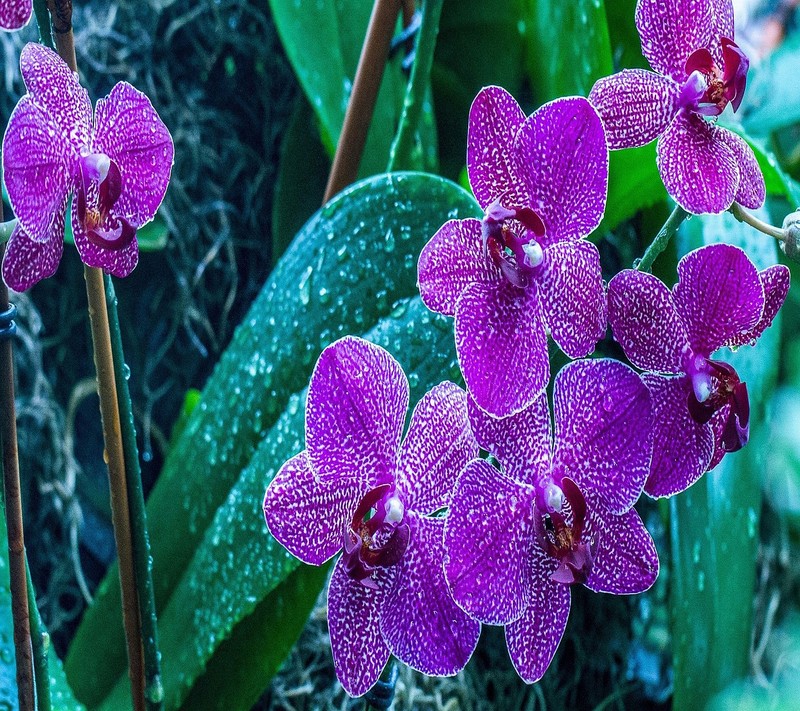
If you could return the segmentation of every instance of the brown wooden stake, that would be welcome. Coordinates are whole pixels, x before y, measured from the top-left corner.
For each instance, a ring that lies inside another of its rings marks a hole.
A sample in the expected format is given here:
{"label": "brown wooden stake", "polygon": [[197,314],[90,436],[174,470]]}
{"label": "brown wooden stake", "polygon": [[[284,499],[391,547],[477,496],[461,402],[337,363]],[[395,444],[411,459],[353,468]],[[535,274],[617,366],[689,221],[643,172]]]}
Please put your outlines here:
{"label": "brown wooden stake", "polygon": [[[108,466],[113,528],[116,542],[121,589],[122,609],[127,648],[133,705],[134,711],[145,711],[145,679],[138,600],[135,582],[134,563],[123,446],[104,284],[102,269],[84,266],[86,285],[104,439],[106,461]],[[57,51],[72,70],[77,72],[77,66],[71,18],[72,12],[72,0],[47,0],[51,14]]]}
{"label": "brown wooden stake", "polygon": [[323,203],[327,202],[356,179],[384,70],[394,30],[401,7],[401,0],[376,0],[372,12],[354,80],[351,94],[325,192]]}
{"label": "brown wooden stake", "polygon": [[[20,711],[35,711],[33,663],[29,621],[29,602],[27,592],[27,580],[18,458],[14,386],[13,352],[11,338],[0,338],[0,443],[2,443],[6,525],[7,525],[14,643],[16,659],[16,675]],[[0,278],[0,313],[9,309],[8,289]],[[6,250],[4,243],[0,248],[0,263]],[[2,207],[0,203],[0,220],[2,220]]]}

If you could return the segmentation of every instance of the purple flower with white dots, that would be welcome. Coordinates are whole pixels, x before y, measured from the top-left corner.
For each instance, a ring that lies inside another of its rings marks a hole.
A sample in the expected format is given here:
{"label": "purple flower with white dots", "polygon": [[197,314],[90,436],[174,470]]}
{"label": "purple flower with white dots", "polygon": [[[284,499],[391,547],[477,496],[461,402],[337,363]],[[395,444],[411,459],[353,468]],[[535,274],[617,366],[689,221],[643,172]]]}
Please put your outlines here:
{"label": "purple flower with white dots", "polygon": [[723,346],[734,347],[754,343],[772,321],[786,298],[790,281],[789,270],[780,264],[759,272],[741,249],[719,243],[700,248],[684,256],[678,264],[679,281],[671,291],[653,275],[627,269],[614,277],[609,284],[609,323],[630,362],[647,372],[643,377],[654,399],[654,456],[645,491],[653,497],[669,496],[684,490],[708,470],[716,466],[727,452],[737,451],[747,443],[749,435],[749,400],[746,387],[733,366],[712,356]]}
{"label": "purple flower with white dots", "polygon": [[468,390],[482,409],[495,416],[508,416],[530,405],[549,380],[547,332],[571,359],[588,355],[606,330],[606,303],[597,247],[582,239],[598,225],[604,213],[607,188],[608,152],[601,122],[596,112],[583,97],[564,98],[547,103],[527,119],[515,100],[502,87],[483,88],[474,101],[469,116],[467,167],[472,190],[485,213],[483,219],[451,220],[443,225],[424,248],[419,258],[418,275],[421,297],[429,309],[455,317],[456,350]]}
{"label": "purple flower with white dots", "polygon": [[564,633],[570,607],[570,585],[583,584],[594,591],[621,594],[638,593],[650,587],[658,575],[658,560],[654,544],[633,506],[640,495],[649,470],[652,447],[652,410],[650,392],[633,369],[614,360],[581,360],[563,367],[554,380],[554,432],[552,432],[546,394],[540,393],[528,409],[504,419],[491,418],[470,402],[470,420],[479,443],[496,457],[503,468],[500,472],[485,460],[473,460],[458,479],[445,527],[445,575],[457,604],[483,623],[504,625],[510,657],[521,678],[530,683],[542,678]]}
{"label": "purple flower with white dots", "polygon": [[23,290],[55,272],[62,256],[66,210],[70,194],[74,194],[71,223],[75,243],[83,262],[121,277],[130,274],[138,260],[137,229],[152,219],[166,192],[174,156],[173,140],[146,96],[125,82],[117,84],[106,98],[98,100],[94,114],[86,90],[79,85],[78,78],[55,52],[41,45],[28,43],[22,51],[20,67],[28,92],[20,100],[11,115],[3,141],[3,168],[8,197],[19,223],[10,238],[3,264],[3,277],[12,289]]}
{"label": "purple flower with white dots", "polygon": [[639,69],[629,69],[598,81],[588,97],[602,117],[611,149],[641,146],[657,138],[657,164],[667,191],[682,208],[693,213],[718,213],[728,209],[734,200],[749,208],[758,208],[765,199],[765,183],[752,150],[743,139],[712,121],[730,104],[735,112],[743,99],[749,60],[734,41],[733,10],[731,0],[638,0],[635,17],[644,55],[655,72]]}
{"label": "purple flower with white dots", "polygon": [[431,516],[449,505],[455,479],[464,466],[479,453],[467,419],[466,393],[453,383],[444,382],[427,393],[414,409],[406,436],[401,440],[409,396],[408,382],[399,364],[384,350],[356,337],[346,337],[324,349],[310,380],[306,414],[306,449],[285,463],[266,491],[263,510],[272,535],[294,555],[307,563],[318,565],[343,551],[333,570],[328,592],[328,617],[336,674],[349,695],[362,695],[377,681],[390,655],[429,675],[450,676],[464,668],[477,643],[481,626],[456,606],[445,583],[443,571],[443,516]]}
{"label": "purple flower with white dots", "polygon": [[14,31],[22,28],[29,22],[32,14],[32,0],[0,0],[0,29],[7,31]]}

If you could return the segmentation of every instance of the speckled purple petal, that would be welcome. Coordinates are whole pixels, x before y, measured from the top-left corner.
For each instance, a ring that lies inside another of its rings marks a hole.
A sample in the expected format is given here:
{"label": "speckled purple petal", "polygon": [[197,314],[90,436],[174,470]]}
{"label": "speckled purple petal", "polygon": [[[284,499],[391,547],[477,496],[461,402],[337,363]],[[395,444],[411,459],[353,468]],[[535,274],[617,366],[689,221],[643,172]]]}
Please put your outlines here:
{"label": "speckled purple petal", "polygon": [[724,244],[713,244],[695,250],[684,256],[678,263],[679,282],[673,287],[673,297],[676,307],[686,326],[693,350],[707,357],[724,344],[736,338],[738,334],[749,331],[758,323],[764,309],[764,290],[756,268],[741,248]]}
{"label": "speckled purple petal", "polygon": [[513,97],[502,87],[490,86],[482,89],[475,98],[470,109],[467,143],[467,166],[470,184],[476,198],[483,209],[500,197],[504,205],[523,207],[528,204],[527,185],[520,175],[528,167],[519,161],[519,157],[513,149],[514,139],[526,116]]}
{"label": "speckled purple petal", "polygon": [[444,542],[445,546],[444,567],[446,580],[457,604],[474,618],[489,624],[505,624],[518,618],[526,607],[532,583],[530,558],[536,545],[533,519],[534,488],[513,480],[497,470],[484,460],[474,460],[465,469],[457,482],[450,510],[446,518]]}
{"label": "speckled purple petal", "polygon": [[480,623],[469,617],[456,605],[446,585],[443,572],[443,538],[444,520],[411,515],[407,518],[411,528],[411,539],[398,569],[398,579],[383,608],[381,619],[381,630],[391,651],[399,660],[422,673],[434,676],[451,676],[463,669],[475,649],[480,633]]}
{"label": "speckled purple petal", "polygon": [[505,627],[505,634],[510,658],[517,672],[525,682],[532,683],[541,679],[548,667],[563,636],[570,610],[570,587],[555,582],[550,578],[556,567],[555,561],[549,558],[537,547],[537,554],[533,560],[534,585],[530,589],[530,601],[523,614],[518,620]]}
{"label": "speckled purple petal", "polygon": [[95,115],[95,130],[92,146],[94,151],[104,153],[117,162],[122,176],[122,192],[114,208],[116,213],[126,218],[135,226],[140,227],[152,219],[163,199],[168,185],[174,157],[174,147],[170,133],[156,112],[147,96],[124,81],[115,85],[107,98],[98,100]]}
{"label": "speckled purple petal", "polygon": [[407,510],[411,509],[422,514],[430,514],[449,505],[456,479],[468,462],[478,456],[479,448],[471,429],[467,414],[467,397],[463,389],[450,382],[445,382],[436,386],[423,397],[414,409],[407,434],[399,450],[396,482],[399,494]]}
{"label": "speckled purple petal", "polygon": [[597,551],[591,572],[585,584],[589,589],[599,592],[618,594],[633,594],[642,592],[652,586],[658,575],[659,563],[654,541],[642,522],[637,512],[633,509],[619,516],[602,513],[602,506],[590,505],[585,535],[592,537],[596,541]]}
{"label": "speckled purple petal", "polygon": [[759,276],[764,292],[765,299],[762,314],[755,326],[751,329],[738,334],[723,344],[732,347],[748,344],[753,346],[756,341],[766,329],[770,326],[785,300],[790,286],[790,270],[784,265],[775,265],[759,272]]}
{"label": "speckled purple petal", "polygon": [[348,336],[330,345],[322,352],[312,374],[308,392],[306,415],[306,443],[312,467],[319,478],[339,481],[342,486],[354,484],[360,486],[364,483],[371,487],[394,480],[395,464],[409,399],[408,382],[399,364],[387,351],[360,338]]}
{"label": "speckled purple petal", "polygon": [[477,283],[470,286],[458,300],[455,322],[455,338],[457,354],[466,385],[479,407],[497,417],[507,416],[526,408],[546,386],[549,376],[549,365],[545,333],[541,317],[541,310],[535,285],[523,290],[505,283],[499,287]]}
{"label": "speckled purple petal", "polygon": [[306,564],[321,565],[342,549],[345,531],[350,523],[360,500],[367,491],[367,486],[344,486],[338,481],[322,481],[316,478],[311,469],[307,454],[304,450],[290,459],[282,466],[266,490],[263,506],[266,522],[271,534],[290,552]]}
{"label": "speckled purple petal", "polygon": [[684,69],[686,61],[692,52],[701,48],[711,49],[718,39],[715,33],[715,16],[712,3],[707,0],[639,0],[635,11],[635,22],[640,35],[643,53],[653,69],[678,81],[687,78]]}
{"label": "speckled purple petal", "polygon": [[555,449],[553,457],[553,471],[559,475],[570,477],[586,495],[594,492],[612,513],[620,514],[628,510],[639,497],[650,469],[653,435],[653,419],[650,393],[638,375],[628,365],[609,359],[574,361],[563,368],[556,377],[554,387],[554,411]]}
{"label": "speckled purple petal", "polygon": [[645,374],[641,377],[652,394],[654,415],[654,443],[651,470],[644,488],[647,494],[655,498],[669,496],[684,490],[701,477],[708,467],[714,446],[712,430],[708,424],[701,425],[693,420],[688,410],[687,399],[690,387],[684,376],[667,377],[654,374]]}
{"label": "speckled purple petal", "polygon": [[75,244],[81,259],[86,265],[103,269],[113,275],[120,278],[128,276],[138,264],[138,244],[135,237],[131,243],[121,249],[115,250],[104,248],[93,243],[88,238],[83,225],[79,222],[77,209],[72,209],[71,222]]}
{"label": "speckled purple petal", "polygon": [[67,65],[56,52],[38,43],[29,43],[23,48],[20,58],[20,69],[30,96],[52,123],[54,130],[51,140],[64,146],[64,151],[68,145],[76,156],[89,144],[91,130],[92,108],[87,91],[80,85],[77,74],[71,71]]}
{"label": "speckled purple petal", "polygon": [[713,18],[714,32],[715,36],[720,38],[724,37],[733,40],[734,38],[734,14],[733,5],[731,0],[711,0],[713,11]]}
{"label": "speckled purple petal", "polygon": [[694,113],[680,113],[658,140],[657,149],[657,167],[668,192],[682,208],[694,214],[709,213],[719,213],[729,208],[738,191],[740,176],[736,158],[725,142],[719,139],[722,130]]}
{"label": "speckled purple petal", "polygon": [[523,176],[527,182],[531,208],[540,216],[546,228],[546,243],[563,240],[574,240],[586,236],[599,225],[605,210],[608,176],[608,149],[601,120],[595,109],[583,97],[569,97],[554,100],[542,106],[524,122],[517,135],[514,147],[525,167]]}
{"label": "speckled purple petal", "polygon": [[659,139],[657,146],[657,165],[667,191],[683,209],[695,214],[722,212],[730,207],[738,191],[740,176],[736,158],[725,142],[718,138],[720,129],[694,114],[684,112],[678,115]]}
{"label": "speckled purple petal", "polygon": [[390,657],[390,651],[380,631],[380,618],[389,593],[396,579],[396,568],[382,568],[374,578],[378,586],[378,590],[369,588],[347,576],[340,557],[335,566],[328,589],[328,622],[335,670],[337,677],[347,693],[352,696],[359,696],[367,692],[377,681]]}
{"label": "speckled purple petal", "polygon": [[546,393],[542,392],[534,400],[531,405],[520,412],[502,419],[490,416],[480,409],[470,397],[468,404],[469,419],[477,440],[482,448],[494,455],[503,466],[506,475],[522,483],[540,485],[549,480],[552,448],[552,431]]}
{"label": "speckled purple petal", "polygon": [[11,234],[3,260],[2,269],[3,279],[10,288],[19,292],[25,291],[39,281],[53,275],[57,270],[63,251],[65,216],[66,204],[58,211],[50,229],[50,238],[45,242],[35,242],[17,225]]}
{"label": "speckled purple petal", "polygon": [[57,132],[57,127],[37,104],[28,96],[23,96],[11,114],[3,141],[3,166],[4,178],[11,206],[22,228],[34,242],[47,242],[52,235],[53,223],[71,188],[71,172],[75,155],[69,145],[55,140],[51,134]]}
{"label": "speckled purple petal", "polygon": [[480,220],[475,219],[449,220],[440,228],[422,250],[418,264],[418,284],[422,301],[430,310],[450,316],[455,315],[457,300],[466,288],[474,282],[500,285],[503,279],[499,269],[489,257],[482,245]]}
{"label": "speckled purple petal", "polygon": [[596,108],[602,119],[610,150],[646,145],[663,133],[678,111],[678,100],[680,96],[680,86],[668,77],[641,69],[626,69],[618,73],[601,79],[596,82],[588,98],[591,104]]}
{"label": "speckled purple petal", "polygon": [[714,135],[717,140],[725,144],[733,155],[739,171],[740,179],[737,191],[734,199],[746,208],[757,209],[763,205],[766,195],[765,180],[752,149],[741,137],[726,129],[718,127]]}
{"label": "speckled purple petal", "polygon": [[32,12],[32,0],[0,0],[0,29],[10,31],[18,30],[27,24],[30,20]]}
{"label": "speckled purple petal", "polygon": [[608,286],[608,315],[614,338],[620,343],[627,358],[636,366],[642,369],[662,372],[677,373],[683,371],[684,349],[689,346],[688,334],[674,304],[671,292],[659,279],[652,275],[629,269],[621,272],[612,278]]}
{"label": "speckled purple petal", "polygon": [[544,322],[554,341],[569,358],[581,358],[591,353],[600,339],[605,335],[607,323],[606,297],[602,276],[599,253],[595,245],[585,240],[573,243],[565,242],[553,244],[544,249],[541,270],[537,276]]}

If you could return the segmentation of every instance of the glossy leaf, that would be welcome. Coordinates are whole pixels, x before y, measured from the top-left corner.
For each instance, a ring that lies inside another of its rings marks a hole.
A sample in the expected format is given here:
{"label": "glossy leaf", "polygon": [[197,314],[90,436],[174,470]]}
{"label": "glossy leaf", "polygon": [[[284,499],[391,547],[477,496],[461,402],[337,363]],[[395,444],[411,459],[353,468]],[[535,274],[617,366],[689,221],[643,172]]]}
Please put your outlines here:
{"label": "glossy leaf", "polygon": [[[162,676],[167,710],[183,704],[189,689],[211,659],[215,669],[257,666],[265,660],[249,659],[254,653],[246,643],[218,646],[226,638],[244,640],[249,633],[236,627],[244,625],[251,633],[272,636],[269,629],[260,628],[251,616],[265,614],[256,610],[300,564],[267,533],[260,507],[264,489],[284,461],[304,447],[304,394],[292,396],[284,413],[262,442],[214,517],[185,574],[160,617],[159,630],[163,660]],[[364,336],[391,351],[408,373],[412,405],[432,386],[459,373],[452,336],[452,320],[429,312],[418,297],[399,303],[393,314],[383,319]],[[291,644],[277,643],[272,659],[252,685],[255,694],[243,699],[242,706],[235,706],[223,690],[235,680],[218,678],[214,687],[216,698],[224,699],[226,711],[250,708],[274,671]],[[285,625],[297,636],[310,610],[304,604],[295,609],[289,606],[283,616],[271,618],[277,634]],[[114,692],[100,707],[109,711],[117,708],[128,687],[127,677],[122,676]],[[218,655],[240,654],[240,659],[217,659]],[[288,606],[279,595],[271,604]]]}
{"label": "glossy leaf", "polygon": [[[330,342],[348,333],[363,333],[404,305],[401,300],[416,294],[416,260],[423,245],[446,219],[481,214],[473,198],[454,183],[425,174],[408,173],[379,176],[352,186],[311,218],[283,257],[242,322],[204,389],[203,396],[167,459],[147,506],[154,566],[153,571],[157,608],[163,611],[214,516],[261,441],[290,402],[290,396],[305,387],[318,354]],[[67,658],[67,673],[79,697],[91,706],[104,698],[126,664],[119,607],[119,585],[115,568],[110,571],[77,632]],[[104,663],[90,666],[82,662],[90,653]]]}
{"label": "glossy leaf", "polygon": [[[727,455],[717,468],[670,502],[673,569],[671,600],[675,678],[673,708],[680,711],[705,707],[713,695],[748,673],[759,524],[762,499],[758,450],[751,445],[736,453]],[[755,348],[743,346],[734,355],[726,352],[724,357],[747,383],[751,401],[751,432],[755,439],[764,424],[765,405],[774,390],[777,373],[781,315],[763,335]],[[776,243],[726,214],[722,216],[697,216],[688,227],[689,237],[682,240],[682,251],[708,243],[724,241],[741,246],[760,270],[777,261]]]}

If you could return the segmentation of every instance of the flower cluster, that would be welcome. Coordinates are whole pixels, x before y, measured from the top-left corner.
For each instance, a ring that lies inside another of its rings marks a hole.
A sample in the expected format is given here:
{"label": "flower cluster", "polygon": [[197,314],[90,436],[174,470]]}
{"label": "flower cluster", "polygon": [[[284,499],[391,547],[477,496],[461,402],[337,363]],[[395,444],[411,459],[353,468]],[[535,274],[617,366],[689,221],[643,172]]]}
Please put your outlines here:
{"label": "flower cluster", "polygon": [[[643,50],[655,71],[627,70],[597,82],[589,98],[558,98],[527,116],[505,89],[487,86],[474,100],[469,117],[466,170],[483,218],[446,221],[423,249],[417,266],[420,295],[430,310],[454,317],[455,346],[467,393],[451,383],[438,384],[416,405],[405,441],[400,440],[409,395],[401,369],[388,353],[354,337],[338,341],[323,352],[310,381],[306,418],[306,450],[286,462],[266,491],[263,508],[270,532],[299,559],[318,565],[341,551],[329,585],[329,623],[337,674],[348,693],[363,694],[378,678],[390,654],[427,674],[453,674],[463,667],[477,641],[480,623],[503,626],[512,663],[525,682],[542,678],[565,631],[573,584],[616,595],[643,592],[653,584],[660,568],[654,542],[633,506],[643,492],[658,498],[682,491],[748,441],[750,410],[746,383],[716,351],[755,343],[779,311],[789,288],[789,270],[778,265],[759,272],[741,249],[723,244],[708,245],[682,257],[672,290],[651,274],[625,269],[604,286],[597,247],[585,239],[599,224],[605,211],[609,150],[658,141],[658,166],[669,193],[688,212],[721,212],[734,202],[754,208],[764,201],[764,182],[751,150],[741,138],[713,123],[727,105],[739,109],[749,62],[734,40],[730,0],[639,0],[636,14]],[[609,327],[633,367],[608,358],[587,359]],[[553,379],[552,418],[546,389],[550,381],[548,335],[571,360]]]}

